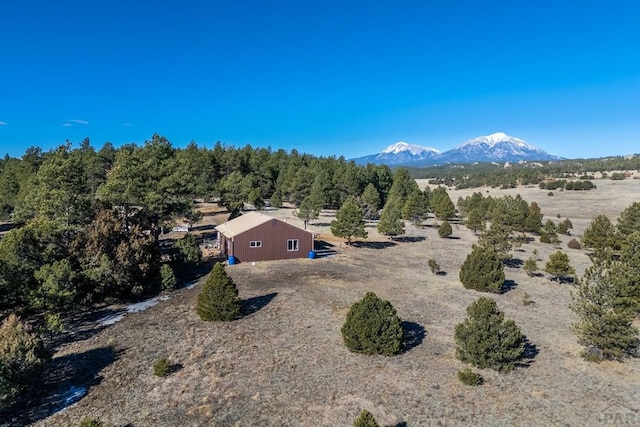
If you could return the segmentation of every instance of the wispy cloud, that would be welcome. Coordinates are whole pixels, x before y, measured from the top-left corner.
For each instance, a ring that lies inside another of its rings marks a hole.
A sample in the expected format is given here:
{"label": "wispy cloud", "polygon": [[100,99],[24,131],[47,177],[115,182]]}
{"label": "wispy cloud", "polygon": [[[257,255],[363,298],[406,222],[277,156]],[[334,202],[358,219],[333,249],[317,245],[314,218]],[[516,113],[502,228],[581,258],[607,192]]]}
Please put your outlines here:
{"label": "wispy cloud", "polygon": [[8,125],[8,123],[3,121],[0,121],[0,126],[4,126]]}
{"label": "wispy cloud", "polygon": [[71,123],[73,123],[87,125],[89,124],[89,122],[85,120],[71,119],[73,120],[66,120],[66,122]]}
{"label": "wispy cloud", "polygon": [[70,123],[64,123],[60,126],[67,127],[69,127],[74,126]]}

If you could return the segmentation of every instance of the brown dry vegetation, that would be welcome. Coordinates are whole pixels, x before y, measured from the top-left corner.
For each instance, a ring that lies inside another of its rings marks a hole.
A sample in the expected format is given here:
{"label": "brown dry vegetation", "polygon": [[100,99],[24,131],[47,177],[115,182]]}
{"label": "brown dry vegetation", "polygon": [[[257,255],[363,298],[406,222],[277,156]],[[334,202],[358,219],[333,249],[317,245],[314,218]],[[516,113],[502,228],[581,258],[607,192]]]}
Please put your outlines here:
{"label": "brown dry vegetation", "polygon": [[[460,384],[455,373],[464,366],[455,357],[454,326],[466,317],[465,308],[482,294],[463,288],[458,279],[458,271],[476,237],[462,225],[453,224],[453,239],[439,239],[432,218],[424,229],[408,225],[406,240],[393,242],[378,235],[373,224],[368,227],[369,238],[348,249],[332,238],[336,254],[321,259],[240,264],[226,268],[254,313],[231,323],[207,323],[200,321],[194,309],[199,287],[175,291],[170,298],[142,313],[132,314],[113,326],[81,334],[57,349],[53,367],[67,366],[72,372],[54,379],[63,387],[83,382],[92,384],[86,397],[64,411],[40,420],[36,425],[75,426],[85,417],[101,418],[107,425],[158,426],[344,426],[351,425],[362,409],[370,410],[382,425],[598,425],[640,410],[640,360],[593,364],[583,360],[570,324],[575,320],[568,307],[572,286],[553,282],[544,277],[530,277],[520,268],[505,268],[506,277],[513,287],[501,295],[491,295],[508,317],[514,319],[539,353],[530,365],[505,374],[480,369],[486,383],[478,388]],[[392,303],[412,335],[408,351],[395,357],[367,356],[351,353],[343,346],[340,330],[349,307],[369,290]],[[492,196],[520,193],[528,202],[537,201],[546,215],[557,221],[556,213],[574,222],[573,236],[580,236],[592,217],[603,212],[615,220],[621,210],[638,199],[637,181],[596,181],[598,190],[556,192],[553,198],[540,189],[488,190]],[[537,248],[540,268],[556,248],[535,241],[513,252],[514,258],[524,260]],[[182,366],[167,378],[153,376],[153,363],[163,355]],[[590,264],[586,252],[565,248],[570,236],[558,236],[579,274]],[[310,225],[323,239],[328,236],[329,212]],[[431,275],[426,260],[434,258],[447,275]],[[267,212],[299,224],[288,208]],[[475,190],[450,191],[453,202]],[[526,306],[521,302],[526,291],[535,303]]]}

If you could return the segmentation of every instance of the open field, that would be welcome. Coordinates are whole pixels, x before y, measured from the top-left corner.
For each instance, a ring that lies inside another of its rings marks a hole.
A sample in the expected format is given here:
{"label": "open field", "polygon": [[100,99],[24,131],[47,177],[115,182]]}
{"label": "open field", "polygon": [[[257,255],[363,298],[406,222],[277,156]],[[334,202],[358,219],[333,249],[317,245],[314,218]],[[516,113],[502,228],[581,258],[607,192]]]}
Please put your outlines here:
{"label": "open field", "polygon": [[[70,408],[46,418],[46,411],[31,414],[30,420],[41,426],[75,426],[85,417],[99,418],[110,426],[349,426],[363,407],[372,412],[382,426],[465,425],[605,425],[615,420],[640,422],[640,360],[594,364],[584,361],[570,325],[575,320],[568,307],[573,287],[552,282],[544,277],[529,277],[519,268],[504,268],[511,289],[500,295],[491,295],[508,317],[514,319],[538,352],[531,364],[504,375],[481,369],[486,382],[481,387],[465,387],[455,375],[463,365],[454,356],[453,328],[466,317],[465,308],[482,294],[463,288],[457,274],[476,237],[462,225],[454,224],[453,239],[439,239],[432,218],[423,229],[407,225],[407,240],[394,243],[379,235],[371,223],[367,240],[347,249],[329,234],[330,211],[308,226],[336,251],[335,255],[314,260],[281,261],[239,264],[228,268],[252,314],[231,323],[207,323],[200,321],[194,309],[199,287],[175,291],[169,299],[141,313],[127,315],[121,322],[104,328],[87,319],[83,332],[57,349],[49,382],[63,391],[72,385],[92,384],[86,396]],[[603,212],[614,220],[623,209],[640,198],[638,181],[597,181],[597,190],[556,192],[552,198],[537,188],[449,191],[453,201],[477,191],[494,196],[520,193],[528,202],[537,201],[548,218],[569,217],[574,225],[573,235],[580,236],[593,217]],[[410,334],[407,352],[392,358],[352,354],[343,346],[340,329],[350,306],[369,290],[392,302]],[[537,248],[541,267],[555,247],[535,241],[513,252],[514,258],[524,260]],[[166,379],[153,376],[152,363],[163,355],[181,366]],[[569,236],[558,237],[580,275],[589,264],[585,251],[566,249]],[[266,212],[300,225],[288,208]],[[431,275],[426,264],[433,257],[447,275]],[[526,306],[521,302],[526,291],[535,303]]]}

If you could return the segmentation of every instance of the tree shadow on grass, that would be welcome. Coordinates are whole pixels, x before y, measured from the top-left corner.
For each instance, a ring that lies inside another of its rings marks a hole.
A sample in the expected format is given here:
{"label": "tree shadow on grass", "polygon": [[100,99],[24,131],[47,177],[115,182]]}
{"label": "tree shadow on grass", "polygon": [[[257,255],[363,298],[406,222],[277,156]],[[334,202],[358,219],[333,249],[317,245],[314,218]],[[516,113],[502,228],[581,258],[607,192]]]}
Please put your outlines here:
{"label": "tree shadow on grass", "polygon": [[522,359],[521,359],[517,365],[519,367],[529,367],[534,361],[539,352],[539,350],[536,345],[532,343],[525,337],[525,347]]}
{"label": "tree shadow on grass", "polygon": [[395,241],[410,243],[415,243],[420,242],[426,240],[426,237],[422,236],[403,236],[394,238],[392,239]]}
{"label": "tree shadow on grass", "polygon": [[518,284],[515,281],[511,280],[505,280],[500,291],[500,294],[504,294],[510,291],[516,287],[517,287]]}
{"label": "tree shadow on grass", "polygon": [[13,416],[14,425],[26,425],[43,419],[81,400],[86,394],[89,388],[99,384],[102,379],[100,372],[115,361],[122,353],[112,347],[100,347],[91,349],[81,353],[75,353],[55,358],[51,362],[47,370],[45,383],[42,389],[42,397],[37,402],[33,402],[27,407],[15,408]]}
{"label": "tree shadow on grass", "polygon": [[419,324],[414,322],[402,321],[401,324],[404,334],[404,347],[403,352],[407,352],[416,347],[420,345],[423,341],[426,335],[425,330],[423,326]]}
{"label": "tree shadow on grass", "polygon": [[517,268],[521,267],[524,263],[522,259],[516,258],[508,258],[503,260],[503,262],[506,267],[513,268]]}
{"label": "tree shadow on grass", "polygon": [[356,248],[382,249],[385,249],[391,247],[396,246],[396,243],[391,241],[373,242],[365,241],[367,242],[352,242],[352,246]]}
{"label": "tree shadow on grass", "polygon": [[438,276],[446,276],[448,273],[445,271],[437,271],[435,274]]}
{"label": "tree shadow on grass", "polygon": [[270,301],[278,295],[276,292],[264,295],[250,298],[243,301],[243,312],[245,316],[253,314],[260,310],[270,303]]}

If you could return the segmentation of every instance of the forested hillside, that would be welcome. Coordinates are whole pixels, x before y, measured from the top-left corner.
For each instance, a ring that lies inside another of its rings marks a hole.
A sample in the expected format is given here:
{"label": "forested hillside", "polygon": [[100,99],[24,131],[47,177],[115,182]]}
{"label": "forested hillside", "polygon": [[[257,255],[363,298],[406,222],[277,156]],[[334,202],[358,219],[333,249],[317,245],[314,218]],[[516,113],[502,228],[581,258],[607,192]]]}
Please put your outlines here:
{"label": "forested hillside", "polygon": [[379,195],[377,209],[384,204],[392,183],[392,171],[386,166],[358,166],[341,158],[320,158],[291,151],[246,147],[238,149],[218,143],[211,150],[192,143],[183,149],[176,149],[165,137],[154,135],[141,146],[130,144],[117,149],[107,142],[97,152],[86,138],[77,148],[68,143],[48,152],[36,147],[29,148],[20,159],[5,157],[0,163],[0,213],[6,228],[14,228],[0,240],[0,310],[15,310],[26,313],[41,312],[57,313],[103,301],[132,299],[158,291],[161,261],[158,240],[162,231],[180,219],[196,221],[199,214],[194,209],[194,199],[216,200],[231,212],[248,203],[260,209],[267,198],[276,207],[287,201],[299,207],[306,198],[308,206],[337,208],[349,196],[360,196],[370,183]]}

